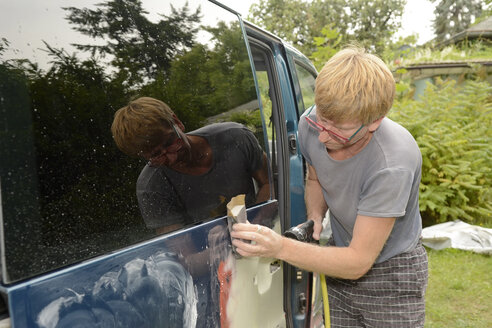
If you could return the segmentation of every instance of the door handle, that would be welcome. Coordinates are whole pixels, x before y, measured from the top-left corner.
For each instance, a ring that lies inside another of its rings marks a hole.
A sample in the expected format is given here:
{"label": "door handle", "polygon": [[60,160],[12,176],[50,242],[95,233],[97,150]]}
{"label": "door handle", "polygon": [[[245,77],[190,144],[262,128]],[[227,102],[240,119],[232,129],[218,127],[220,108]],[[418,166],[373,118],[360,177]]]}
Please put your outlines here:
{"label": "door handle", "polygon": [[289,150],[292,155],[297,154],[297,144],[296,135],[294,134],[292,134],[288,136],[288,140]]}

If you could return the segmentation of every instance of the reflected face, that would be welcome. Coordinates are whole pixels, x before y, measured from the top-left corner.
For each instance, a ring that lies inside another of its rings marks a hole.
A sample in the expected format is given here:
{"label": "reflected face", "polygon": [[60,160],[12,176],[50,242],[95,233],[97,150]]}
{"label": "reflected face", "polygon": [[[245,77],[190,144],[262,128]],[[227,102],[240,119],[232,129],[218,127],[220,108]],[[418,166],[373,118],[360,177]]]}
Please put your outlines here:
{"label": "reflected face", "polygon": [[162,143],[151,151],[147,153],[145,151],[142,155],[142,157],[149,161],[149,165],[154,167],[161,166],[171,166],[177,162],[179,158],[179,152],[183,147],[185,145],[185,141],[178,131],[174,123],[171,125],[172,129],[165,136]]}

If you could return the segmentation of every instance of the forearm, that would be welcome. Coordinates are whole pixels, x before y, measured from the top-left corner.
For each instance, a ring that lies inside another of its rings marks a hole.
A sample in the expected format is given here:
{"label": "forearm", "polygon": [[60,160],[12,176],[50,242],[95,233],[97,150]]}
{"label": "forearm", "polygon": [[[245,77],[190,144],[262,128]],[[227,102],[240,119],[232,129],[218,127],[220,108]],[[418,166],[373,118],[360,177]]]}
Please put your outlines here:
{"label": "forearm", "polygon": [[328,208],[323,196],[322,190],[318,180],[306,179],[305,196],[305,200],[307,212],[307,219],[323,219]]}
{"label": "forearm", "polygon": [[361,256],[356,250],[350,247],[326,247],[313,244],[304,243],[291,239],[283,237],[282,242],[283,246],[277,256],[278,258],[295,266],[301,269],[327,275],[333,277],[345,279],[357,279],[364,275],[370,268],[373,262],[371,258]]}
{"label": "forearm", "polygon": [[312,166],[308,164],[307,176],[305,190],[305,199],[307,214],[307,220],[314,220],[313,234],[313,238],[317,240],[320,238],[322,229],[322,222],[328,208],[325,200],[323,196],[322,188],[317,177],[316,170]]}
{"label": "forearm", "polygon": [[303,243],[282,237],[280,247],[276,248],[275,256],[283,260],[303,269],[326,274],[330,276],[348,279],[357,279],[364,275],[371,267],[377,258],[384,246],[393,228],[395,222],[395,218],[378,218],[363,216],[358,216],[354,227],[352,239],[350,243],[347,247],[325,247]]}
{"label": "forearm", "polygon": [[174,225],[165,226],[157,228],[156,227],[156,232],[158,235],[174,231],[179,229],[183,227],[183,225],[181,224],[172,224]]}
{"label": "forearm", "polygon": [[[324,247],[313,244],[303,243],[283,237],[270,229],[251,224],[235,224],[231,235],[234,239],[233,243],[242,256],[260,256],[277,258],[303,269],[345,279],[358,279],[368,271],[376,260],[391,232],[396,218],[379,218],[363,216],[358,216],[354,227],[352,240],[347,247]],[[243,240],[254,240],[256,243],[247,243]]]}
{"label": "forearm", "polygon": [[270,185],[269,181],[268,172],[267,158],[265,153],[263,153],[262,164],[261,168],[253,173],[253,177],[256,182],[258,186],[258,191],[256,197],[256,203],[260,203],[266,201],[270,198]]}
{"label": "forearm", "polygon": [[270,198],[270,185],[268,184],[263,184],[259,189],[257,194],[256,197],[256,203],[260,203],[266,201]]}

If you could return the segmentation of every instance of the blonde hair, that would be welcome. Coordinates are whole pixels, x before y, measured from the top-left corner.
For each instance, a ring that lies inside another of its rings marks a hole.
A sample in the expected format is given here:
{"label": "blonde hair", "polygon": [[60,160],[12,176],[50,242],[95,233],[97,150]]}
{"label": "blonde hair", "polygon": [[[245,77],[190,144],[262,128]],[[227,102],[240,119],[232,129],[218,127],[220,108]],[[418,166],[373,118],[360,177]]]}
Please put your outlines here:
{"label": "blonde hair", "polygon": [[336,53],[324,66],[316,79],[315,90],[315,102],[317,111],[322,117],[335,122],[344,122],[356,120],[364,124],[369,124],[386,115],[392,105],[395,93],[395,82],[391,72],[381,59],[373,55],[365,53],[364,49],[356,47],[350,47]]}
{"label": "blonde hair", "polygon": [[145,152],[149,152],[161,143],[166,132],[173,123],[173,112],[168,105],[161,101],[150,97],[143,97],[130,101],[128,105],[121,108],[115,113],[111,129],[114,140],[119,149],[128,155],[133,156],[138,156]]}

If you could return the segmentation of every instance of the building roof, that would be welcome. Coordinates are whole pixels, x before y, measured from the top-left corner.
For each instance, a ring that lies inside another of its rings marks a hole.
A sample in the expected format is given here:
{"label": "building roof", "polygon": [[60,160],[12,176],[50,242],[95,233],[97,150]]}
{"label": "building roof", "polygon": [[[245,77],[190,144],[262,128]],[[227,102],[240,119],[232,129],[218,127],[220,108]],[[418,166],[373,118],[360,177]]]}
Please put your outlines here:
{"label": "building roof", "polygon": [[492,16],[487,18],[483,21],[466,29],[463,31],[454,35],[449,39],[443,41],[438,44],[438,46],[445,46],[449,44],[454,43],[461,41],[465,39],[474,39],[481,38],[492,39]]}
{"label": "building roof", "polygon": [[465,61],[455,61],[433,62],[422,62],[409,65],[404,67],[399,67],[405,69],[405,73],[398,73],[398,71],[393,72],[398,81],[403,75],[411,77],[415,81],[436,76],[450,76],[455,75],[457,76],[468,73],[472,73],[475,69],[472,65],[477,64],[482,66],[486,75],[492,75],[492,60],[469,60]]}
{"label": "building roof", "polygon": [[445,67],[472,67],[469,65],[478,64],[485,66],[492,66],[492,59],[468,59],[466,60],[455,60],[433,61],[423,61],[415,63],[411,63],[404,67],[406,69],[420,69],[424,68]]}

